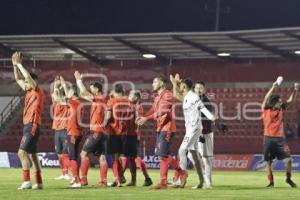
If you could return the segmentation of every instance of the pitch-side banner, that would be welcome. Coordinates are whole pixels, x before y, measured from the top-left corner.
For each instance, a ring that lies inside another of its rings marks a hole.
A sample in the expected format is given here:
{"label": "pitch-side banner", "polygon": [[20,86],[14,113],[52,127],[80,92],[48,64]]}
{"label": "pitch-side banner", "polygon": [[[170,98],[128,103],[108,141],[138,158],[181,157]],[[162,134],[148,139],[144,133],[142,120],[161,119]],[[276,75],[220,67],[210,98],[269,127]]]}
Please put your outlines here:
{"label": "pitch-side banner", "polygon": [[[214,156],[213,165],[214,170],[239,171],[261,171],[266,170],[266,164],[263,159],[263,155],[259,154],[247,154],[243,155],[237,154],[219,154]],[[21,167],[20,161],[16,153],[0,152],[0,167],[12,167],[16,168]],[[57,155],[54,153],[38,153],[38,157],[43,168],[44,167],[59,167],[59,163]],[[152,155],[148,156],[144,156],[143,159],[146,165],[149,169],[159,169],[159,157]],[[293,155],[293,171],[300,171],[300,155]],[[283,161],[274,160],[274,164],[273,166],[274,170],[279,171],[284,170],[284,165]],[[95,156],[91,161],[91,166],[99,167],[98,159]],[[111,157],[107,155],[107,160],[110,167],[111,167]]]}

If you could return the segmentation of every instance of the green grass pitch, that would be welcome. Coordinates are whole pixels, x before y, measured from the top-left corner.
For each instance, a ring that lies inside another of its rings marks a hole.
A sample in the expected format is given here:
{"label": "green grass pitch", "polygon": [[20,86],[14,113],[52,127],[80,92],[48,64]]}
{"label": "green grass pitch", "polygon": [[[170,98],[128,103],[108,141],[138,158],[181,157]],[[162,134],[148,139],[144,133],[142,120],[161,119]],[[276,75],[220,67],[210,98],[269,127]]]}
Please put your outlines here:
{"label": "green grass pitch", "polygon": [[[102,200],[154,200],[158,199],[163,200],[180,200],[185,199],[190,200],[194,199],[201,200],[209,199],[232,200],[252,200],[257,199],[266,200],[264,199],[296,200],[300,200],[300,188],[290,188],[285,182],[285,177],[283,172],[275,172],[275,188],[269,189],[265,187],[267,183],[265,172],[214,172],[213,180],[214,186],[212,190],[194,190],[190,188],[197,183],[196,174],[191,169],[186,188],[182,189],[176,189],[170,188],[166,190],[154,190],[146,187],[142,187],[143,179],[142,174],[138,171],[138,187],[108,188],[99,188],[94,185],[98,182],[99,173],[98,169],[91,169],[89,172],[89,186],[78,189],[68,189],[68,181],[58,181],[53,179],[60,174],[58,169],[43,169],[44,186],[44,190],[35,191],[31,190],[18,191],[17,188],[21,182],[21,169],[0,169],[0,200],[45,200],[50,199],[61,200],[73,200],[82,199],[89,200],[93,199]],[[157,183],[159,179],[159,170],[149,170],[150,174],[154,182]],[[293,176],[294,181],[300,185],[300,175],[296,171]],[[129,174],[127,171],[126,176],[129,180]],[[111,179],[111,170],[108,175]],[[172,170],[168,176],[173,175]],[[30,178],[33,178],[32,173]]]}

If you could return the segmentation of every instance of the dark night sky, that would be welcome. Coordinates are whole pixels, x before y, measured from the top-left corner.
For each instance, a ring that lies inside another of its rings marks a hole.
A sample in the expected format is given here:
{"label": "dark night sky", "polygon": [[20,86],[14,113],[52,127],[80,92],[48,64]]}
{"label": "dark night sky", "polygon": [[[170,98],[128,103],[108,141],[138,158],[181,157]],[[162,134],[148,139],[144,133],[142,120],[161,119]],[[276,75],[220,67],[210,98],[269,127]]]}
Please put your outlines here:
{"label": "dark night sky", "polygon": [[[0,35],[19,34],[43,34],[66,33],[134,33],[153,32],[214,31],[215,12],[207,11],[205,4],[211,10],[215,9],[215,0],[111,0],[87,0],[83,1],[69,0],[38,0],[34,1],[26,0],[2,0],[0,3]],[[226,7],[230,7],[230,12],[225,14],[221,14],[220,30],[229,30],[252,29],[296,26],[300,26],[300,0],[221,0],[222,9],[224,12]]]}

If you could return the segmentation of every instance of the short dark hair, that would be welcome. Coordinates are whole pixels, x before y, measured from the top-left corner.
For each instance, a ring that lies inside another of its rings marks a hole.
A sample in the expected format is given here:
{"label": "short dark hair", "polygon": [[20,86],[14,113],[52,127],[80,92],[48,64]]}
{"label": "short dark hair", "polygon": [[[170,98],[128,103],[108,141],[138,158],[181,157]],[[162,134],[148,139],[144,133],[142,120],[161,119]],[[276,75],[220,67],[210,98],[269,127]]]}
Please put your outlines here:
{"label": "short dark hair", "polygon": [[38,78],[37,74],[33,73],[29,73],[32,79],[37,81],[38,79]]}
{"label": "short dark hair", "polygon": [[114,91],[119,94],[123,94],[124,92],[123,86],[120,84],[116,84],[114,87]]}
{"label": "short dark hair", "polygon": [[134,91],[134,94],[137,98],[138,103],[141,99],[141,93],[138,91]]}
{"label": "short dark hair", "polygon": [[192,79],[188,78],[186,79],[184,79],[182,83],[183,83],[189,88],[187,89],[192,89],[193,85],[193,83]]}
{"label": "short dark hair", "polygon": [[102,92],[103,88],[102,84],[98,82],[94,82],[93,85],[93,86],[97,88],[99,92]]}
{"label": "short dark hair", "polygon": [[267,106],[268,108],[272,108],[276,105],[275,104],[279,102],[280,96],[278,95],[271,95],[268,101]]}
{"label": "short dark hair", "polygon": [[164,76],[159,76],[155,77],[155,78],[161,81],[165,84],[167,84],[169,80]]}
{"label": "short dark hair", "polygon": [[204,86],[205,87],[206,86],[204,81],[198,81],[194,84],[197,85],[195,84],[200,84]]}

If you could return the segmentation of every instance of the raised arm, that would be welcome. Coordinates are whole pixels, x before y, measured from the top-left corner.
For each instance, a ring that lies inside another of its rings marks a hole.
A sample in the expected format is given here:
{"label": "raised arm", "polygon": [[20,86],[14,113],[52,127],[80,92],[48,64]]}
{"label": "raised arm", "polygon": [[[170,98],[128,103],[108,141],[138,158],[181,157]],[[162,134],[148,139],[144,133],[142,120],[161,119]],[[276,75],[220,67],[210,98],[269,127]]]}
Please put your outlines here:
{"label": "raised arm", "polygon": [[60,87],[61,87],[61,82],[59,76],[57,76],[56,78],[55,76],[54,85],[53,92],[51,96],[52,96],[52,99],[53,103],[66,103],[66,99],[64,95],[62,95]]}
{"label": "raised arm", "polygon": [[182,94],[179,91],[179,85],[181,81],[180,76],[179,78],[179,74],[176,74],[174,78],[173,75],[170,75],[170,80],[173,86],[173,96],[178,100],[182,102],[183,102],[183,98],[184,99]]}
{"label": "raised arm", "polygon": [[77,87],[79,88],[80,92],[80,96],[88,101],[93,101],[94,97],[94,95],[88,91],[84,84],[83,83],[81,76],[81,74],[77,71],[75,71],[74,75],[76,79]]}
{"label": "raised arm", "polygon": [[12,57],[12,63],[14,71],[14,76],[17,83],[24,91],[25,89],[25,83],[24,78],[21,74],[17,66],[16,56],[15,54],[17,53],[14,53]]}
{"label": "raised arm", "polygon": [[61,84],[62,86],[66,97],[67,97],[69,93],[69,89],[68,86],[67,86],[65,81],[63,77],[61,75],[60,77]]}
{"label": "raised arm", "polygon": [[300,85],[299,83],[295,83],[294,85],[294,89],[292,93],[286,102],[286,106],[288,106],[295,101],[297,95]]}
{"label": "raised arm", "polygon": [[262,104],[262,108],[263,110],[266,106],[269,99],[277,86],[277,84],[275,81],[272,86],[265,96],[263,101]]}
{"label": "raised arm", "polygon": [[24,91],[25,89],[25,82],[23,78],[22,80],[22,75],[21,75],[19,70],[17,66],[15,64],[14,67],[14,76],[17,83]]}
{"label": "raised arm", "polygon": [[[37,87],[37,83],[33,80],[29,72],[24,68],[22,64],[22,60],[20,52],[15,52],[12,57],[12,62],[14,67],[14,71],[15,77],[17,82],[24,91],[25,87],[25,80],[30,84],[31,88],[35,89]],[[21,79],[20,75],[21,73],[24,78],[23,80]]]}

